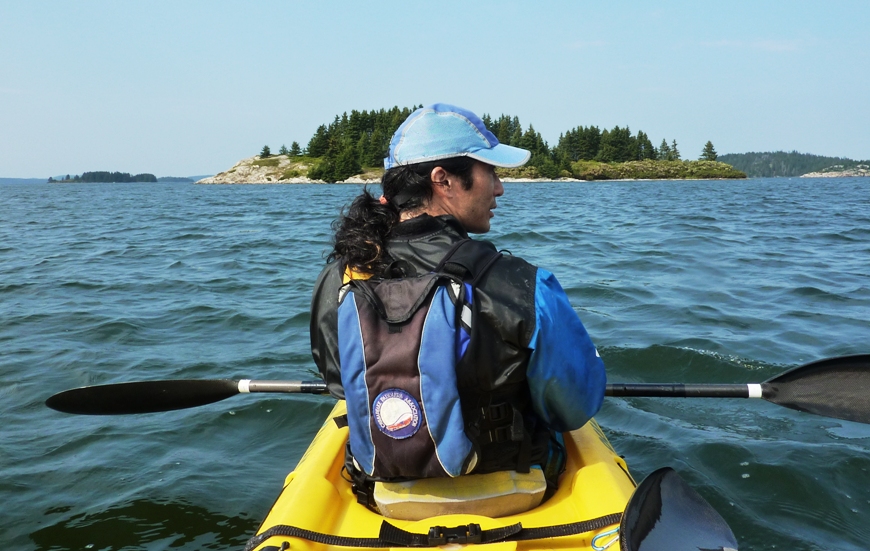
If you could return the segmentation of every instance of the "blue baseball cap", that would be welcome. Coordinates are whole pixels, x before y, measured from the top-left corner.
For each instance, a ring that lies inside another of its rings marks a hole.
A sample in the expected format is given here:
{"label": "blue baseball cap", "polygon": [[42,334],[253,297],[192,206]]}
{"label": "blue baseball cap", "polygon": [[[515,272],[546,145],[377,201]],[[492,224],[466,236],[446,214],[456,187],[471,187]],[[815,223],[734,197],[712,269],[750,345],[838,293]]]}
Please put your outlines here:
{"label": "blue baseball cap", "polygon": [[462,156],[467,156],[488,164],[501,167],[518,167],[523,165],[529,160],[531,153],[526,150],[500,143],[493,133],[487,130],[481,119],[471,112],[456,106],[441,103],[417,109],[410,115],[394,134],[390,143],[389,156],[384,159],[384,167],[388,169],[398,166]]}

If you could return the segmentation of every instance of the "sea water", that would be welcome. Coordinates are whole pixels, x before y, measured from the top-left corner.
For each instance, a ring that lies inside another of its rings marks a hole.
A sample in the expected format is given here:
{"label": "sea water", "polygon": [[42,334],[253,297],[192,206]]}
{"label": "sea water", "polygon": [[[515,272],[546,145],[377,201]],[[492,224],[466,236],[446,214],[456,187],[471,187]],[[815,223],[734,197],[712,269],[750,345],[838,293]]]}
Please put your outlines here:
{"label": "sea water", "polygon": [[[310,292],[329,250],[331,221],[361,188],[353,185],[24,184],[0,186],[0,548],[17,550],[238,549],[251,536],[332,405],[326,396],[244,395],[195,409],[145,415],[93,417],[60,414],[42,404],[53,393],[83,385],[174,378],[315,379],[308,338]],[[555,273],[600,350],[611,382],[761,382],[794,366],[826,357],[870,352],[870,179],[776,179],[506,184],[488,237],[499,247]],[[870,540],[870,426],[800,413],[759,400],[608,398],[597,418],[637,479],[662,466],[672,466],[728,520],[743,549],[864,550]]]}

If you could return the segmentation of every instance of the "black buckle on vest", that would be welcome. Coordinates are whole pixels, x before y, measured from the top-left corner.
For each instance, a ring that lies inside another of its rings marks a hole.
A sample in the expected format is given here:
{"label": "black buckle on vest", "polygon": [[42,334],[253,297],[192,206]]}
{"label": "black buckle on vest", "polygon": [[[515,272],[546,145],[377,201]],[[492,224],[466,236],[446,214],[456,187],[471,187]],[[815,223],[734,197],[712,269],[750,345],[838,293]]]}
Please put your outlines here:
{"label": "black buckle on vest", "polygon": [[428,542],[430,546],[436,546],[455,543],[461,544],[472,543],[480,543],[482,538],[482,532],[479,524],[471,523],[472,524],[448,528],[440,526],[430,527],[428,535]]}
{"label": "black buckle on vest", "polygon": [[512,420],[510,424],[492,428],[481,432],[480,440],[483,444],[513,442],[522,442],[526,434],[522,414],[517,410],[507,404],[502,404],[498,406],[493,406],[489,408],[491,411],[503,405],[506,409],[506,415],[501,419],[502,423],[508,419]]}
{"label": "black buckle on vest", "polygon": [[511,427],[499,427],[484,433],[483,443],[502,443],[512,441],[512,434]]}
{"label": "black buckle on vest", "polygon": [[507,403],[499,403],[501,404],[492,405],[481,408],[482,412],[482,416],[485,421],[489,423],[496,423],[508,419],[512,417],[513,407]]}

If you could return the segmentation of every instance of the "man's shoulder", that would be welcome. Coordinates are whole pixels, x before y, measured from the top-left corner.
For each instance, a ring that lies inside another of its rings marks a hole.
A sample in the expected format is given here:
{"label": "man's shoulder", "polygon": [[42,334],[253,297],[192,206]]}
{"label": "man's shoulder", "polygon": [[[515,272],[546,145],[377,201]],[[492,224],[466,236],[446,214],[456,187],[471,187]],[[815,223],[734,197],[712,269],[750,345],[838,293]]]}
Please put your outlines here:
{"label": "man's shoulder", "polygon": [[337,290],[341,286],[343,273],[344,271],[342,262],[338,261],[334,261],[328,263],[323,267],[316,280],[315,285],[315,292],[326,287]]}
{"label": "man's shoulder", "polygon": [[322,279],[325,277],[334,277],[335,274],[341,274],[343,270],[342,269],[343,263],[339,261],[334,261],[330,262],[327,262],[323,267],[317,279]]}
{"label": "man's shoulder", "polygon": [[535,271],[538,267],[523,258],[514,254],[512,251],[505,249],[501,249],[491,242],[480,240],[499,252],[501,256],[495,266],[502,269],[519,270],[521,269]]}

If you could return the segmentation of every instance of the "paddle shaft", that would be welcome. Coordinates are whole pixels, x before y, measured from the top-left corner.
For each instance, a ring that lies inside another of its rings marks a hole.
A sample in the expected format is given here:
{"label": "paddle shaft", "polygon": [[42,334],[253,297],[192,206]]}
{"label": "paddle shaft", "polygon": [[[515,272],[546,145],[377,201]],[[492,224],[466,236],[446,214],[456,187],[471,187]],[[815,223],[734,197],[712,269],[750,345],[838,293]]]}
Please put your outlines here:
{"label": "paddle shaft", "polygon": [[664,397],[687,398],[763,398],[762,384],[682,384],[678,383],[670,384],[646,383],[616,383],[606,385],[605,395],[613,397]]}
{"label": "paddle shaft", "polygon": [[291,381],[269,380],[255,380],[243,379],[238,382],[239,393],[295,393],[318,394],[325,394],[327,391],[326,385],[321,381]]}
{"label": "paddle shaft", "polygon": [[[605,396],[616,397],[702,398],[763,398],[763,384],[691,384],[669,383],[615,383],[606,385]],[[294,393],[327,394],[326,385],[320,381],[269,381],[241,380],[239,384],[240,392]]]}
{"label": "paddle shaft", "polygon": [[[605,395],[613,397],[668,397],[691,398],[695,397],[722,398],[762,398],[762,384],[690,384],[670,383],[666,384],[658,383],[616,383],[606,385]],[[322,394],[327,392],[325,383],[318,381],[272,381],[240,380],[239,385],[239,391],[243,393],[248,392],[285,393],[301,393]]]}

